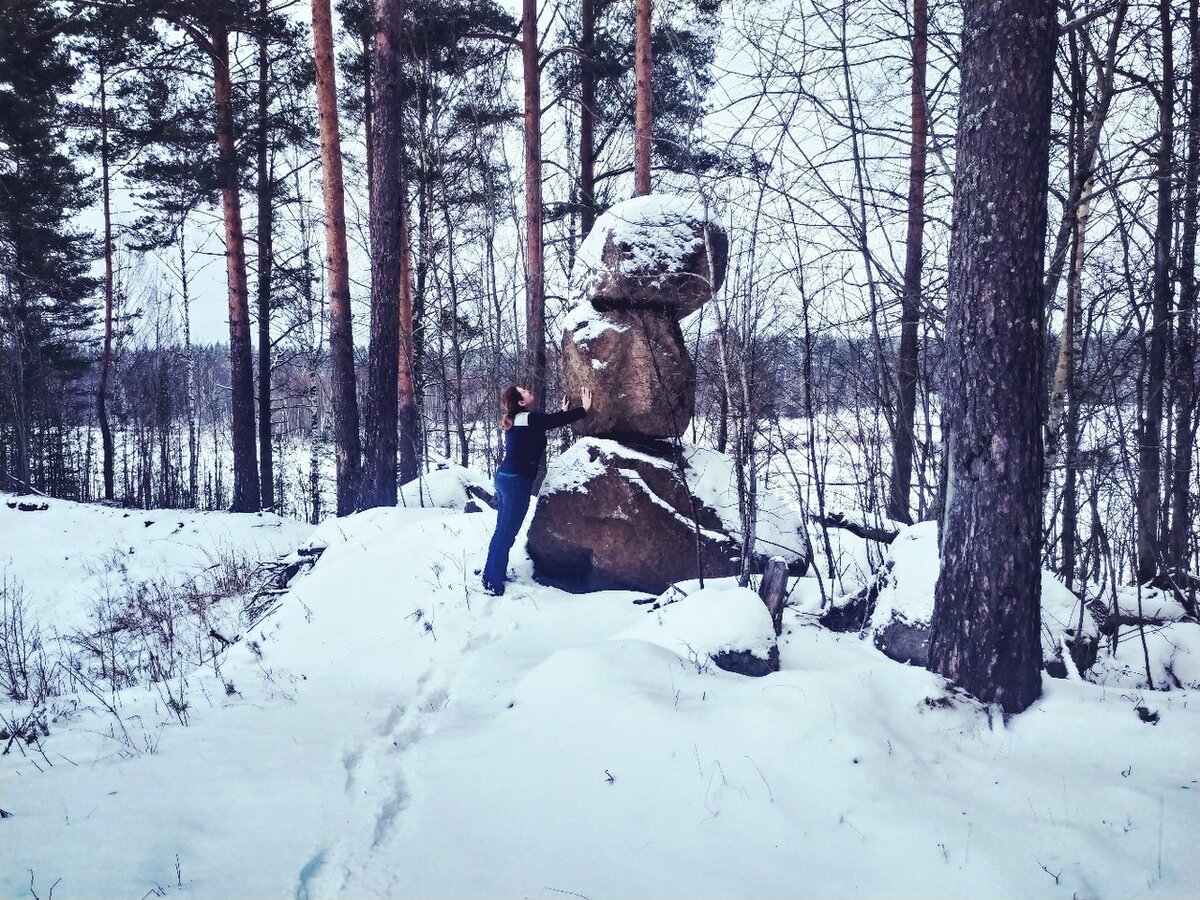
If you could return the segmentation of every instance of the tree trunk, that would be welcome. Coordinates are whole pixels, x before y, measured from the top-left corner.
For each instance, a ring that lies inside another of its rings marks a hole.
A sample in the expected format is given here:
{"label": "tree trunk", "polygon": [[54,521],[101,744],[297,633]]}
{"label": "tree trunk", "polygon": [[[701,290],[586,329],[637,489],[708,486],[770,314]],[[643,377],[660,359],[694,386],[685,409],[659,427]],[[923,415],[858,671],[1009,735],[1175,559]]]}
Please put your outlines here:
{"label": "tree trunk", "polygon": [[214,60],[214,92],[221,189],[225,233],[230,339],[230,378],[234,485],[231,510],[237,512],[251,512],[260,509],[259,471],[256,451],[254,375],[248,304],[247,270],[239,191],[237,158],[233,129],[232,94],[228,31],[219,19],[213,22],[212,41]]}
{"label": "tree trunk", "polygon": [[402,13],[401,0],[377,0],[373,105],[374,109],[370,148],[373,170],[370,208],[371,270],[371,326],[368,356],[368,380],[364,416],[364,455],[360,486],[359,509],[395,505],[397,496],[396,468],[397,447],[398,361],[400,357],[400,283],[402,224],[401,147],[400,25]]}
{"label": "tree trunk", "polygon": [[1147,366],[1146,403],[1139,439],[1139,474],[1137,490],[1137,576],[1139,583],[1151,582],[1159,573],[1163,556],[1162,534],[1160,530],[1162,462],[1161,420],[1163,415],[1168,321],[1171,295],[1170,264],[1172,229],[1172,153],[1173,131],[1172,105],[1174,90],[1172,40],[1172,0],[1160,0],[1160,22],[1163,52],[1161,95],[1159,106],[1160,127],[1156,177],[1157,209],[1155,230],[1150,329]]}
{"label": "tree trunk", "polygon": [[315,68],[322,167],[326,249],[329,285],[330,357],[336,469],[337,516],[352,513],[357,502],[361,451],[353,337],[340,131],[338,118],[333,33],[329,0],[313,0],[312,5]]}
{"label": "tree trunk", "polygon": [[188,506],[194,508],[199,505],[198,488],[199,442],[196,408],[197,403],[196,390],[196,365],[195,356],[190,337],[190,299],[186,249],[186,214],[181,218],[179,240],[181,294],[184,346],[186,368],[185,373],[186,407],[188,423],[188,447],[189,453],[188,476]]}
{"label": "tree trunk", "polygon": [[[272,181],[269,167],[268,126],[269,96],[269,59],[266,36],[260,36],[258,43],[258,129],[256,155],[258,218],[258,275],[257,282],[258,344],[258,430],[261,504],[264,509],[275,508],[274,485],[274,465],[272,445],[272,410],[270,304],[273,260],[272,237],[273,218]],[[259,0],[260,26],[265,28],[267,16],[267,0]]]}
{"label": "tree trunk", "polygon": [[104,330],[96,396],[97,416],[102,438],[104,498],[109,501],[115,500],[114,444],[106,406],[108,386],[112,359],[114,301],[113,235],[110,200],[110,151],[108,134],[107,81],[106,67],[102,58],[99,63],[99,77],[101,152],[104,274]]}
{"label": "tree trunk", "polygon": [[1040,567],[1042,444],[1041,420],[1043,305],[1042,301],[1052,84],[1056,44],[1055,10],[1052,4],[1029,4],[1017,15],[1004,0],[967,0],[962,32],[970,37],[963,49],[947,312],[947,370],[944,402],[948,460],[945,507],[940,536],[941,565],[931,626],[929,667],[985,702],[999,704],[1007,714],[1025,710],[1040,694]]}
{"label": "tree trunk", "polygon": [[531,388],[540,401],[545,399],[546,371],[544,270],[542,220],[540,75],[539,64],[537,17],[537,0],[523,0],[522,41],[525,146],[524,161],[526,192],[526,252],[525,265],[526,287],[527,369]]}
{"label": "tree trunk", "polygon": [[651,14],[652,0],[637,0],[635,14],[635,123],[634,146],[634,196],[644,196],[651,193],[651,163],[653,72],[651,38]]}
{"label": "tree trunk", "polygon": [[399,332],[398,357],[398,406],[400,445],[400,483],[407,483],[418,476],[420,467],[420,414],[415,360],[416,352],[414,313],[414,300],[408,206],[403,175],[400,179],[399,222],[399,268],[398,326]]}
{"label": "tree trunk", "polygon": [[903,279],[901,336],[898,364],[898,412],[893,445],[893,455],[887,512],[890,518],[904,522],[912,521],[909,508],[914,447],[914,430],[917,384],[919,376],[918,333],[920,318],[928,118],[926,106],[926,82],[928,13],[927,0],[913,0],[910,168],[908,190],[906,255]]}
{"label": "tree trunk", "polygon": [[595,182],[595,132],[596,110],[596,85],[594,52],[595,48],[595,17],[594,0],[581,0],[581,47],[584,55],[580,62],[581,71],[580,144],[580,165],[579,182],[581,213],[581,236],[586,237],[590,233],[596,217]]}
{"label": "tree trunk", "polygon": [[1196,438],[1195,418],[1196,368],[1195,340],[1196,330],[1196,286],[1195,253],[1197,240],[1198,180],[1200,176],[1200,19],[1197,0],[1190,0],[1189,9],[1190,77],[1187,134],[1187,158],[1184,176],[1184,206],[1180,254],[1179,299],[1177,310],[1175,376],[1176,380],[1175,395],[1176,405],[1174,469],[1171,490],[1171,528],[1168,540],[1168,555],[1171,567],[1177,574],[1187,571],[1188,539],[1195,527],[1189,508],[1189,492]]}

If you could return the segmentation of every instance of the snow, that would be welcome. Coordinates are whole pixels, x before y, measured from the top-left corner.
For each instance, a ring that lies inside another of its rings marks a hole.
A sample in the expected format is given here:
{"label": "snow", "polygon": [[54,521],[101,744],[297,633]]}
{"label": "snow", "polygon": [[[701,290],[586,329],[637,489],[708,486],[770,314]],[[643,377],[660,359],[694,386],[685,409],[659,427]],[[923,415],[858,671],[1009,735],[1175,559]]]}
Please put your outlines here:
{"label": "snow", "polygon": [[624,332],[629,326],[617,323],[604,316],[590,301],[581,300],[567,312],[562,321],[563,333],[572,332],[573,339],[578,346],[585,346],[591,341],[596,339],[607,331]]}
{"label": "snow", "polygon": [[939,571],[938,538],[937,522],[922,522],[903,528],[888,548],[888,558],[893,564],[885,585],[880,590],[871,622],[872,630],[877,630],[894,621],[927,627],[932,618],[934,592]]}
{"label": "snow", "polygon": [[[3,851],[0,896],[45,896],[58,878],[55,896],[332,897],[588,897],[1001,896],[1182,897],[1200,894],[1193,844],[1200,822],[1200,765],[1187,748],[1200,727],[1200,705],[1188,689],[1159,693],[1044,678],[1044,697],[1005,723],[918,667],[897,665],[854,635],[833,634],[786,610],[778,672],[756,680],[693,663],[686,650],[765,636],[753,595],[721,582],[653,611],[625,592],[570,595],[532,583],[520,540],[512,558],[519,579],[501,599],[482,594],[472,570],[482,564],[494,517],[442,508],[392,508],[292,530],[293,543],[327,547],[313,569],[295,580],[279,611],[241,638],[219,665],[190,674],[191,725],[181,727],[148,684],[102,695],[124,722],[89,695],[56,697],[43,750],[15,746],[0,762]],[[37,513],[0,512],[6,553],[67,554],[110,523],[139,560],[152,552],[155,530],[122,525],[121,512],[62,503],[57,528],[26,539]],[[40,600],[63,582],[50,567],[24,568],[25,587]],[[212,512],[206,535],[257,535],[241,518]],[[156,575],[184,574],[193,563],[166,554]],[[1157,725],[1143,722],[1137,706],[1158,715]],[[916,539],[899,554],[922,555]]]}
{"label": "snow", "polygon": [[681,599],[675,599],[673,590],[665,594],[661,605],[646,616],[642,622],[623,633],[623,637],[646,641],[676,653],[684,660],[701,666],[718,654],[731,651],[746,651],[764,661],[775,642],[774,627],[766,607],[754,591],[739,586],[719,583],[692,593]]}
{"label": "snow", "polygon": [[[731,456],[698,446],[685,445],[686,474],[690,490],[695,497],[719,515],[725,532],[740,541],[742,526],[734,461]],[[782,501],[761,483],[757,492],[757,509],[755,527],[756,552],[772,556],[780,555],[789,560],[808,556],[803,522],[794,507]]]}
{"label": "snow", "polygon": [[484,476],[464,467],[443,460],[437,462],[435,470],[398,487],[398,505],[409,507],[438,507],[461,510],[473,499],[477,506],[481,505],[479,500],[470,493],[471,489],[482,492],[488,496],[494,495],[494,487]]}
{"label": "snow", "polygon": [[610,240],[623,251],[617,265],[624,276],[653,275],[677,271],[686,259],[703,245],[703,231],[695,226],[709,220],[704,204],[695,199],[663,194],[653,194],[624,201],[615,205],[598,218],[577,252],[571,276],[571,300],[577,304],[585,304],[608,269],[602,255]]}
{"label": "snow", "polygon": [[[275,557],[294,548],[310,527],[269,513],[243,514],[162,509],[149,511],[0,493],[0,583],[25,585],[30,612],[44,628],[64,634],[86,623],[97,599],[125,594],[133,586],[167,574],[178,581],[193,579],[221,559],[256,560]],[[10,506],[46,503],[47,510],[21,511]]]}

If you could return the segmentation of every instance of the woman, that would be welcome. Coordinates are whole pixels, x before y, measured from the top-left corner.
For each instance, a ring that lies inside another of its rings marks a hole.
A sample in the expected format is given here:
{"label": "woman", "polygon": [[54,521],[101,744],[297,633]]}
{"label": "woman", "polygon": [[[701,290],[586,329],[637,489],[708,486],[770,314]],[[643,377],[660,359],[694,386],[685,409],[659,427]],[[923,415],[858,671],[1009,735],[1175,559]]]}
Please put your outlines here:
{"label": "woman", "polygon": [[483,572],[483,586],[488,592],[498,596],[504,594],[509,554],[528,509],[535,478],[545,456],[547,431],[582,419],[591,407],[591,393],[586,387],[581,392],[582,407],[568,408],[568,400],[564,398],[562,411],[550,414],[534,411],[535,396],[531,391],[514,385],[505,389],[501,396],[502,422],[505,432],[505,446],[503,460],[495,479],[496,496],[498,513],[495,533],[490,542],[487,562]]}

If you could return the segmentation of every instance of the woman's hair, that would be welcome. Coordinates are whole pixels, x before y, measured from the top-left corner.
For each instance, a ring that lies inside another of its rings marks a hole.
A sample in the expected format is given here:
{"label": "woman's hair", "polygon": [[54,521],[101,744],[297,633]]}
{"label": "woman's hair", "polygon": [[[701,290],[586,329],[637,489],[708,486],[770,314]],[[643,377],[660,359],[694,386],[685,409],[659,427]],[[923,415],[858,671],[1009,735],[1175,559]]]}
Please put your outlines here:
{"label": "woman's hair", "polygon": [[520,389],[515,385],[510,385],[501,392],[500,402],[502,415],[501,422],[503,428],[507,430],[513,426],[515,414],[523,410]]}

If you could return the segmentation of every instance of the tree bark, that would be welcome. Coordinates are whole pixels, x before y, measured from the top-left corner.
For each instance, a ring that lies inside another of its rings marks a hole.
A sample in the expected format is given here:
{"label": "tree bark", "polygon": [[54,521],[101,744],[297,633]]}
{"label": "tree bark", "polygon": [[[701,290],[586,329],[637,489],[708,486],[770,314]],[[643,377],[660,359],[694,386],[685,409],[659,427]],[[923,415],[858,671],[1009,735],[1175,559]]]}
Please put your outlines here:
{"label": "tree bark", "polygon": [[1177,574],[1187,571],[1188,540],[1195,527],[1189,508],[1190,485],[1196,438],[1195,382],[1196,374],[1196,259],[1198,204],[1198,180],[1200,176],[1200,18],[1197,0],[1190,0],[1188,18],[1190,53],[1190,77],[1187,134],[1187,158],[1184,176],[1183,228],[1181,236],[1179,290],[1176,331],[1175,388],[1176,411],[1174,469],[1171,490],[1171,528],[1168,540],[1168,554],[1171,566]]}
{"label": "tree bark", "polygon": [[941,567],[932,618],[929,667],[985,702],[999,704],[1007,714],[1027,708],[1040,695],[1040,568],[1042,445],[1041,421],[1043,305],[1042,300],[1052,83],[1056,38],[1055,8],[1051,3],[1027,4],[1016,14],[1008,0],[968,0],[964,6],[962,69],[950,259],[944,411],[948,461],[945,507],[940,536]]}
{"label": "tree bark", "polygon": [[225,233],[230,339],[230,377],[234,487],[231,508],[235,512],[251,512],[260,509],[260,491],[255,429],[255,400],[252,343],[250,337],[246,257],[239,193],[237,156],[233,130],[232,95],[228,31],[224,23],[217,18],[212,25],[212,44],[214,64],[214,91],[222,202]]}
{"label": "tree bark", "polygon": [[374,111],[370,148],[373,170],[370,208],[371,270],[371,330],[368,354],[368,384],[365,402],[364,455],[360,486],[359,509],[395,505],[397,496],[397,427],[401,255],[402,232],[401,137],[401,0],[377,0],[373,105]]}
{"label": "tree bark", "polygon": [[651,14],[652,0],[637,0],[635,14],[635,123],[634,146],[634,196],[644,196],[651,193],[651,165],[653,70],[651,40]]}
{"label": "tree bark", "polygon": [[113,234],[110,201],[110,151],[108,131],[107,86],[107,71],[102,57],[99,67],[102,194],[104,278],[104,332],[96,395],[97,415],[102,441],[102,468],[105,500],[112,501],[115,496],[114,444],[106,404],[112,358],[114,301]]}
{"label": "tree bark", "polygon": [[[258,38],[258,95],[257,99],[258,129],[256,153],[258,220],[258,276],[256,285],[258,325],[258,430],[261,506],[265,509],[275,508],[274,483],[274,466],[272,442],[272,367],[270,309],[273,259],[272,235],[273,221],[272,182],[269,161],[269,130],[268,123],[269,101],[269,57],[265,33]],[[267,15],[267,0],[259,0],[260,25],[265,31]]]}
{"label": "tree bark", "polygon": [[1144,414],[1140,427],[1137,497],[1137,578],[1140,583],[1150,582],[1159,574],[1164,555],[1160,521],[1162,510],[1161,488],[1163,451],[1161,429],[1165,394],[1167,334],[1171,295],[1170,262],[1173,219],[1172,212],[1172,157],[1173,125],[1172,108],[1174,92],[1172,16],[1172,0],[1160,0],[1160,22],[1163,53],[1161,94],[1159,100],[1159,144],[1156,169],[1157,195],[1150,325],[1147,367],[1146,400]]}
{"label": "tree bark", "polygon": [[400,445],[400,483],[407,483],[418,476],[420,465],[420,413],[418,398],[416,356],[415,309],[411,257],[408,206],[403,175],[401,176],[399,211],[400,242],[398,316],[399,341],[398,352],[398,406]]}
{"label": "tree bark", "polygon": [[322,166],[326,248],[329,286],[330,356],[336,471],[336,506],[338,517],[354,512],[358,497],[361,454],[353,336],[340,130],[338,120],[333,32],[329,0],[313,0],[312,5],[316,90]]}
{"label": "tree bark", "polygon": [[195,355],[190,336],[190,286],[187,267],[186,240],[186,213],[180,220],[179,242],[181,297],[185,362],[186,411],[188,423],[188,506],[194,508],[198,506],[199,437],[197,424],[196,365]]}
{"label": "tree bark", "polygon": [[917,386],[919,377],[918,334],[920,319],[928,119],[926,97],[928,9],[927,0],[913,0],[910,166],[908,192],[906,256],[903,280],[901,332],[898,365],[898,412],[893,445],[893,454],[887,514],[896,521],[912,522],[909,509],[914,445],[914,428]]}
{"label": "tree bark", "polygon": [[595,146],[596,90],[595,63],[593,56],[595,49],[595,17],[594,0],[581,0],[581,47],[584,55],[580,61],[581,73],[580,142],[580,174],[581,236],[585,238],[591,232],[596,216],[595,183]]}
{"label": "tree bark", "polygon": [[545,398],[546,382],[545,311],[542,217],[540,72],[539,63],[537,17],[537,0],[523,0],[522,41],[525,147],[524,160],[526,191],[526,256],[525,260],[526,292],[527,368],[531,388],[540,401]]}

